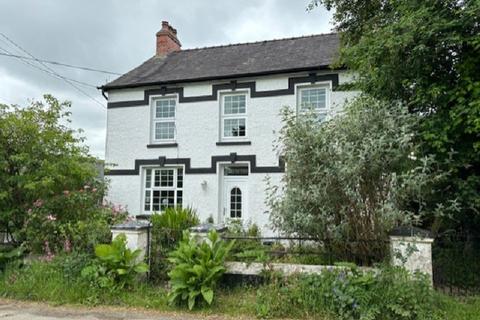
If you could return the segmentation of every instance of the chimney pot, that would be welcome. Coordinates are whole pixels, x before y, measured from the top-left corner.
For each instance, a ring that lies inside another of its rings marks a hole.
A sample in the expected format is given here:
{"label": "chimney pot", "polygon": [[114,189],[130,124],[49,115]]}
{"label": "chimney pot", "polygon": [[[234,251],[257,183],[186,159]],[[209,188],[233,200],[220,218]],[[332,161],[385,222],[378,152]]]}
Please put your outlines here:
{"label": "chimney pot", "polygon": [[156,56],[165,56],[172,52],[181,50],[181,44],[177,37],[177,30],[169,25],[168,21],[162,21],[162,26],[161,30],[156,33]]}

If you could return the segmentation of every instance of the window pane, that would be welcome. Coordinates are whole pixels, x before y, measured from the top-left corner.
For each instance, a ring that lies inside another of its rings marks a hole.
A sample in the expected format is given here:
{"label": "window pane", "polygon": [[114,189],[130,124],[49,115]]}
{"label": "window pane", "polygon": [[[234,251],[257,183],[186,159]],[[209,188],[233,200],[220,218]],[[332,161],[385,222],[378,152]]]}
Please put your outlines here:
{"label": "window pane", "polygon": [[154,185],[155,187],[159,187],[160,185],[160,170],[154,170]]}
{"label": "window pane", "polygon": [[183,202],[183,192],[181,191],[177,191],[177,206],[181,207]]}
{"label": "window pane", "polygon": [[151,197],[150,199],[151,192],[150,190],[146,190],[145,192],[144,209],[146,211],[150,211],[150,207]]}
{"label": "window pane", "polygon": [[324,88],[312,88],[310,89],[301,89],[301,99],[300,103],[301,105],[301,109],[307,109],[311,108],[318,109],[325,109],[326,107],[326,89]]}
{"label": "window pane", "polygon": [[177,188],[183,188],[183,170],[184,169],[181,168],[177,169]]}
{"label": "window pane", "polygon": [[184,172],[183,168],[165,168],[155,169],[149,168],[145,170],[145,184],[146,186],[144,192],[144,211],[155,211],[159,212],[164,210],[168,207],[181,206],[183,202],[183,191],[182,191]]}
{"label": "window pane", "polygon": [[158,140],[169,140],[174,139],[175,125],[176,124],[172,121],[173,122],[156,122],[155,125],[155,139]]}
{"label": "window pane", "polygon": [[167,100],[157,100],[156,102],[155,113],[155,117],[158,118],[174,118],[175,116],[175,100],[171,99]]}
{"label": "window pane", "polygon": [[152,204],[152,211],[159,211],[160,209],[160,191],[153,191]]}
{"label": "window pane", "polygon": [[224,175],[227,176],[247,176],[248,174],[248,166],[228,166],[224,168]]}
{"label": "window pane", "polygon": [[147,169],[146,172],[146,177],[145,186],[146,188],[150,188],[151,186],[151,171],[152,171],[151,169]]}
{"label": "window pane", "polygon": [[246,99],[245,95],[234,95],[230,96],[225,96],[224,99],[224,114],[244,114],[246,111]]}
{"label": "window pane", "polygon": [[224,137],[239,137],[246,136],[246,123],[245,118],[235,118],[233,119],[224,119]]}
{"label": "window pane", "polygon": [[163,210],[167,208],[168,207],[174,207],[174,199],[175,201],[174,193],[176,193],[172,190],[168,190],[164,191],[161,191],[161,210]]}
{"label": "window pane", "polygon": [[238,188],[233,188],[230,193],[231,198],[230,209],[230,217],[233,218],[241,218],[241,210],[242,194],[240,189]]}
{"label": "window pane", "polygon": [[161,170],[160,172],[161,177],[160,184],[161,187],[173,187],[174,179],[174,170]]}

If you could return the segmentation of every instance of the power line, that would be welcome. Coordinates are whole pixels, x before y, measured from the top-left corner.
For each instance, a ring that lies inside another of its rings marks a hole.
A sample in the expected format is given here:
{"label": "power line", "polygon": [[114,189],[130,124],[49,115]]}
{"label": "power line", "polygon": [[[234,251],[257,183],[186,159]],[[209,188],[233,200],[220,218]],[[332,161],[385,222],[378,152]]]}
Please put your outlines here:
{"label": "power line", "polygon": [[[1,35],[16,47],[27,54],[34,59],[43,66],[49,71],[54,74],[51,76],[55,76],[66,82],[71,86],[81,93],[89,98],[93,101],[101,106],[106,109],[105,105],[104,105],[96,99],[82,89],[80,88],[67,78],[59,74],[54,70],[48,66],[41,62],[34,56],[26,50],[12,40],[4,34],[0,32],[0,36]],[[32,63],[28,62],[29,61],[21,60],[28,64],[32,66],[34,66]],[[11,53],[5,50],[3,50],[9,53]],[[38,66],[35,66],[37,68],[38,70]]]}
{"label": "power line", "polygon": [[[106,109],[105,105],[89,94],[82,89],[80,88],[67,78],[59,74],[54,70],[44,63],[42,62],[33,55],[19,45],[17,44],[11,39],[1,32],[0,35],[2,36],[12,44],[19,49],[28,55],[32,58],[37,62],[46,68],[51,73],[53,73],[53,75],[58,77],[67,83],[81,93],[89,98],[93,101],[100,105],[102,108]],[[21,60],[30,65],[32,65],[29,61]],[[6,50],[4,48],[3,51],[5,51],[10,54],[12,54]]]}
{"label": "power line", "polygon": [[0,55],[15,58],[27,60],[32,60],[39,61],[45,63],[62,66],[77,69],[95,72],[108,74],[115,75],[121,75],[123,74],[119,73],[108,71],[97,69],[87,67],[79,66],[53,61],[40,59],[36,59],[25,56],[18,55],[12,54],[0,53]]}
{"label": "power line", "polygon": [[[57,78],[62,80],[62,78],[58,76],[54,73],[47,70],[29,62],[30,61],[25,61],[22,59],[19,60],[26,64],[39,70]],[[93,88],[96,88],[96,86],[88,83],[73,79],[67,77],[63,77],[70,81],[75,82],[82,85]],[[1,50],[7,53],[6,54],[10,55],[11,53],[7,50],[1,47],[0,46],[0,50]],[[2,53],[0,53],[0,55],[5,55]]]}

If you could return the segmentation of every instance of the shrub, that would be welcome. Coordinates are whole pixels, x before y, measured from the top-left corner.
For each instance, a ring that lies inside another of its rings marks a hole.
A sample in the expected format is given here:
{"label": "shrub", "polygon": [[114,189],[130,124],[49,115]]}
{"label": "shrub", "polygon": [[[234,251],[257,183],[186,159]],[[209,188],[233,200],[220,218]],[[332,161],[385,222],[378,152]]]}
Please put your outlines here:
{"label": "shrub", "polygon": [[199,220],[195,210],[192,208],[185,208],[178,207],[174,208],[167,208],[162,214],[152,214],[151,219],[152,226],[151,233],[151,278],[155,281],[165,279],[169,268],[167,258],[168,253],[173,250],[181,239],[184,231],[194,226],[199,224]]}
{"label": "shrub", "polygon": [[23,247],[19,247],[13,248],[9,247],[1,248],[0,246],[0,271],[3,271],[6,265],[15,261],[17,261],[21,258],[22,258],[25,251]]}
{"label": "shrub", "polygon": [[270,284],[260,289],[257,296],[257,314],[262,317],[283,317],[287,316],[298,317],[326,316],[330,315],[347,320],[365,319],[376,320],[413,320],[442,319],[435,302],[435,295],[426,276],[419,274],[412,275],[403,268],[393,267],[382,268],[378,273],[372,272],[363,272],[353,267],[340,270],[336,269],[324,272],[320,275],[299,275],[286,278],[275,276]]}
{"label": "shrub", "polygon": [[[271,259],[266,246],[262,244],[260,239],[238,239],[233,246],[231,252],[231,256],[235,261],[248,262],[246,263],[255,262],[261,262],[265,263]],[[228,236],[237,237],[244,237],[261,238],[260,228],[255,223],[244,226],[240,220],[230,220],[227,225],[228,231]]]}
{"label": "shrub", "polygon": [[[81,130],[73,130],[67,125],[71,120],[70,103],[59,101],[50,95],[45,95],[43,101],[34,101],[28,106],[7,106],[0,104],[0,223],[2,230],[13,236],[17,242],[23,242],[24,233],[20,233],[28,217],[28,210],[37,199],[47,199],[66,190],[77,190],[87,184],[93,183],[98,173],[96,169],[97,160],[88,154],[88,149],[84,144]],[[40,225],[34,227],[40,229]]]}
{"label": "shrub", "polygon": [[28,215],[22,232],[26,241],[27,248],[36,253],[44,253],[51,255],[61,252],[69,252],[73,250],[82,251],[93,251],[94,246],[99,243],[105,243],[111,239],[110,225],[123,221],[127,215],[120,207],[102,203],[104,186],[100,184],[92,186],[87,185],[76,191],[65,191],[60,195],[56,195],[45,200],[37,199],[28,211]]}
{"label": "shrub", "polygon": [[417,121],[406,109],[395,104],[387,105],[367,97],[360,97],[345,107],[345,112],[319,125],[317,118],[309,114],[299,116],[289,109],[284,109],[284,124],[279,140],[288,170],[283,178],[284,186],[270,185],[269,204],[271,208],[271,219],[275,228],[285,233],[327,240],[326,245],[339,256],[354,253],[359,263],[368,264],[382,260],[387,251],[383,241],[390,230],[398,224],[418,222],[428,212],[423,209],[425,198],[435,193],[434,183],[445,178],[446,174],[435,170],[435,161],[431,157],[417,158],[420,152],[414,133]]}
{"label": "shrub", "polygon": [[188,232],[184,232],[182,240],[176,250],[170,253],[169,260],[172,264],[173,268],[168,274],[170,278],[171,290],[169,294],[169,300],[171,304],[188,301],[188,309],[193,309],[200,297],[210,305],[214,297],[214,292],[217,282],[226,270],[224,264],[225,260],[231,249],[234,242],[227,243],[220,238],[216,231],[211,231],[208,235],[208,239],[199,243],[196,239],[192,238]]}
{"label": "shrub", "polygon": [[152,287],[146,284],[141,284],[136,286],[123,289],[115,285],[101,286],[98,282],[98,278],[92,279],[86,278],[81,275],[83,269],[93,263],[94,255],[72,252],[74,253],[58,255],[50,261],[44,260],[31,260],[21,268],[11,264],[7,265],[4,273],[0,273],[0,296],[21,299],[47,301],[57,304],[84,304],[88,305],[111,304],[126,306],[140,306],[148,308],[155,307],[166,308],[167,304],[166,293],[164,289],[159,287]]}
{"label": "shrub", "polygon": [[95,248],[96,261],[84,268],[81,273],[83,278],[90,280],[90,283],[98,285],[105,288],[116,286],[120,288],[129,287],[133,286],[135,278],[138,274],[146,273],[148,270],[148,266],[146,263],[139,261],[139,256],[142,251],[138,249],[134,251],[127,248],[126,243],[126,235],[120,234],[113,240],[111,244],[99,244]]}

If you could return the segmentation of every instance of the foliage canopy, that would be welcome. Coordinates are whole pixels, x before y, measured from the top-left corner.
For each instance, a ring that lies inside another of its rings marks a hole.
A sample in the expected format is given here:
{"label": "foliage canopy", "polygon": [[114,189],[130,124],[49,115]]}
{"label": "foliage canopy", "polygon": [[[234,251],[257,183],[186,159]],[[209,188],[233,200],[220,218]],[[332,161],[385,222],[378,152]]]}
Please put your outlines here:
{"label": "foliage canopy", "polygon": [[340,251],[355,253],[363,263],[383,257],[383,241],[391,229],[398,224],[418,223],[428,212],[423,208],[435,190],[434,186],[448,177],[447,173],[439,173],[435,167],[435,161],[430,157],[420,157],[421,152],[413,134],[418,122],[414,116],[396,104],[385,104],[368,97],[359,97],[345,107],[345,111],[327,122],[318,123],[314,115],[297,115],[288,109],[284,109],[284,126],[280,134],[280,143],[287,168],[282,189],[271,185],[269,201],[272,210],[271,219],[277,229],[287,233],[313,237],[328,241]]}
{"label": "foliage canopy", "polygon": [[463,210],[451,219],[443,219],[445,229],[450,223],[474,232],[480,224],[480,199],[478,192],[480,185],[480,3],[476,0],[427,0],[421,1],[409,0],[403,1],[381,0],[355,1],[343,0],[313,0],[309,8],[322,4],[334,10],[333,19],[337,30],[341,32],[342,40],[341,57],[337,64],[346,66],[357,74],[356,84],[364,92],[378,99],[390,102],[399,102],[419,117],[418,134],[425,154],[433,154],[442,164],[441,169],[453,172],[448,182],[449,196],[436,198],[432,203],[442,203],[446,199],[457,198]]}
{"label": "foliage canopy", "polygon": [[25,107],[0,105],[0,226],[16,236],[18,241],[22,241],[19,232],[23,227],[27,218],[28,210],[33,207],[36,201],[42,201],[57,194],[61,194],[65,190],[78,190],[87,184],[92,185],[97,173],[95,167],[96,159],[89,156],[87,147],[82,144],[83,138],[79,137],[78,132],[70,129],[67,125],[70,120],[69,102],[61,102],[50,95],[45,95],[43,101],[32,102],[30,106]]}

